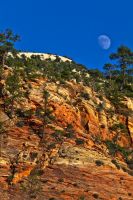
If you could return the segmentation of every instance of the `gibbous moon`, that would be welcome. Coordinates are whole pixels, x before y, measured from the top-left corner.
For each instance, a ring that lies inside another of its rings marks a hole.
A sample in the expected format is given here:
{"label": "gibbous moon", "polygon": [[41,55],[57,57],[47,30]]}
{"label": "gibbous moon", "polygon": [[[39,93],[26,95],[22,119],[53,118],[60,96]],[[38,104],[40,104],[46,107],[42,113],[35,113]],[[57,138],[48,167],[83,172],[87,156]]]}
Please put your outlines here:
{"label": "gibbous moon", "polygon": [[110,48],[111,44],[111,39],[106,35],[100,35],[98,38],[98,42],[101,47],[101,48],[106,50]]}

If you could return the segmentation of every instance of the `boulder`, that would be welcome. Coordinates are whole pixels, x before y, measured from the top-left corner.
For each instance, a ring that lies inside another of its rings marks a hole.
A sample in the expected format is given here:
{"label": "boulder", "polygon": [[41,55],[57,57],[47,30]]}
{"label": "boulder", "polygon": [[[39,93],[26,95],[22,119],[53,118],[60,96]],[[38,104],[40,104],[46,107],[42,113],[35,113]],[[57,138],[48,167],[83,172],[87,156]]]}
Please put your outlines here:
{"label": "boulder", "polygon": [[0,110],[0,122],[2,122],[2,123],[8,120],[9,120],[9,118],[4,112]]}

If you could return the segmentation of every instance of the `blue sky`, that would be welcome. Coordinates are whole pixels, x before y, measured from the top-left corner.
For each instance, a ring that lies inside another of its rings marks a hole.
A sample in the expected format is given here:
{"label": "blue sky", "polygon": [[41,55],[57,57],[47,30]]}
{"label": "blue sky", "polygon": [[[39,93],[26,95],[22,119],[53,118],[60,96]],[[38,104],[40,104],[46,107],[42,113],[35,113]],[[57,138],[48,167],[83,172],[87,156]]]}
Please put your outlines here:
{"label": "blue sky", "polygon": [[[61,55],[65,55],[72,58],[77,62],[85,65],[90,68],[102,68],[103,64],[109,61],[108,57],[110,53],[116,51],[117,47],[122,44],[128,46],[133,49],[133,0],[4,0],[0,2],[0,30],[7,28],[13,29],[15,33],[19,34],[21,37],[21,42],[17,43],[17,48],[25,51],[44,52],[55,53]],[[97,37],[102,34],[107,34],[111,38],[112,42],[111,48],[108,50],[103,50],[98,44]]]}

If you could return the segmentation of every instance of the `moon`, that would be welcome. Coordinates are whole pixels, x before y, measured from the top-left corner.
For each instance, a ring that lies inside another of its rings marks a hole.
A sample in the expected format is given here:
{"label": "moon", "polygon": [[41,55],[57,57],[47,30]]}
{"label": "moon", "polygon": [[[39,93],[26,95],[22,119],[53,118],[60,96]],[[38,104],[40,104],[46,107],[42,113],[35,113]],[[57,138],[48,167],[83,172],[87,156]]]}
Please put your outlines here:
{"label": "moon", "polygon": [[105,50],[108,50],[110,48],[111,44],[111,39],[106,35],[100,35],[98,38],[98,42],[101,48]]}

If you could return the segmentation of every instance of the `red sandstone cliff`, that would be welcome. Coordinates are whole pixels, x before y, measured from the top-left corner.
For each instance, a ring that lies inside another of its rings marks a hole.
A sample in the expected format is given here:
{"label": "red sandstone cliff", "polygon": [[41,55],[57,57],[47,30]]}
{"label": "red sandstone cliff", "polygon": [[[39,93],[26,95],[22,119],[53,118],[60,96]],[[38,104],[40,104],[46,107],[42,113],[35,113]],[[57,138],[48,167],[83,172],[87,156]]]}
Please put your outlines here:
{"label": "red sandstone cliff", "polygon": [[[45,88],[49,93],[48,102],[47,106],[50,111],[53,118],[43,126],[44,132],[43,136],[38,134],[43,123],[42,119],[34,114],[29,117],[16,116],[12,119],[9,118],[2,108],[3,101],[1,98],[0,122],[4,123],[6,130],[1,136],[0,179],[0,200],[6,200],[10,199],[15,200],[40,199],[57,200],[91,200],[95,199],[112,200],[133,200],[133,155],[132,153],[125,158],[125,153],[127,149],[132,151],[133,145],[133,119],[131,115],[127,116],[116,112],[110,101],[103,96],[102,101],[96,92],[93,92],[91,88],[71,81],[65,85],[58,85],[58,83],[50,82],[44,79],[36,79],[36,81],[29,83],[31,84],[28,98],[25,97],[20,103],[16,103],[16,108],[22,111],[32,110],[33,114],[38,108],[42,109],[44,105],[44,100],[42,97],[42,92],[45,84]],[[113,156],[110,152],[106,141],[112,141],[116,138],[116,144],[122,149],[115,149]],[[133,102],[131,98],[125,98],[124,104],[131,110],[133,110]],[[110,128],[115,124],[123,124],[126,132],[122,128],[117,131]],[[86,99],[81,96],[81,92],[87,93],[90,97]],[[98,107],[104,103],[104,109]],[[129,164],[126,161],[128,159]]]}

